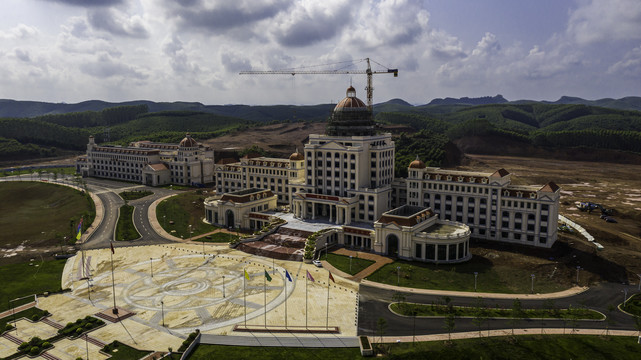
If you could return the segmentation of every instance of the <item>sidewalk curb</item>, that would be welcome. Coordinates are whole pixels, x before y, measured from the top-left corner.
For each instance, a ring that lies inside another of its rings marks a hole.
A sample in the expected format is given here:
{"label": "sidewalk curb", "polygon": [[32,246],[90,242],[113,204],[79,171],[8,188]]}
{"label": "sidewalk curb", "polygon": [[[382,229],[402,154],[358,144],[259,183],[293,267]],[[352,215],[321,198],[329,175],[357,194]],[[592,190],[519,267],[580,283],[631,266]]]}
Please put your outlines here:
{"label": "sidewalk curb", "polygon": [[569,297],[580,294],[588,290],[588,287],[574,287],[560,292],[540,294],[519,294],[497,293],[491,293],[469,292],[443,290],[410,288],[402,287],[375,282],[363,279],[360,285],[365,285],[381,289],[419,294],[428,295],[447,296],[466,297],[470,297],[474,298],[478,297],[494,299],[513,299],[532,300],[553,299]]}

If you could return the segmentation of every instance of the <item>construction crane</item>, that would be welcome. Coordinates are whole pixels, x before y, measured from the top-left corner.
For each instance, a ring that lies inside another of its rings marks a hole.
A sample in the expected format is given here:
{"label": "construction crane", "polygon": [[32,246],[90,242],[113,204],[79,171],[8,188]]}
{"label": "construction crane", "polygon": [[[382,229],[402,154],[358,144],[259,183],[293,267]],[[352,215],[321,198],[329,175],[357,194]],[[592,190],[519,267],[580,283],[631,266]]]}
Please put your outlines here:
{"label": "construction crane", "polygon": [[[273,70],[241,71],[239,75],[280,75],[285,74],[293,76],[299,74],[367,74],[367,85],[366,89],[367,95],[367,105],[369,110],[371,111],[373,106],[373,93],[372,76],[375,74],[392,74],[396,77],[398,77],[398,69],[390,69],[372,60],[371,61],[385,68],[385,70],[371,70],[370,58],[367,58],[359,60],[312,66],[279,70]],[[321,69],[313,70],[312,68],[339,64],[343,65],[348,64],[342,67],[350,66],[362,62],[367,62],[367,69],[365,70],[333,69],[335,70],[325,69]]]}

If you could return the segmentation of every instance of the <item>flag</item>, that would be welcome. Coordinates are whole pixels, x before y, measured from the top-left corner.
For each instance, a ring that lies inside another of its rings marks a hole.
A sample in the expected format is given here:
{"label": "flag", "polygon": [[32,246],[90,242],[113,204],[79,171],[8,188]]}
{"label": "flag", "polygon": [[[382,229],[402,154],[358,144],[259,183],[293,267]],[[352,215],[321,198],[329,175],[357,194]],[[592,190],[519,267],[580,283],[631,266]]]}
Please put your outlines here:
{"label": "flag", "polygon": [[248,280],[250,280],[249,275],[244,268],[244,277]]}
{"label": "flag", "polygon": [[77,228],[77,232],[80,232],[82,227],[83,222],[83,218],[81,216],[81,219],[78,224]]}
{"label": "flag", "polygon": [[266,269],[264,273],[264,274],[268,282],[269,280],[271,283],[272,278],[271,277],[267,272]]}
{"label": "flag", "polygon": [[115,254],[115,251],[113,246],[113,242],[110,242],[110,245],[112,254]]}
{"label": "flag", "polygon": [[335,280],[332,275],[331,272],[328,271],[329,275],[329,279],[333,282],[335,283]]}
{"label": "flag", "polygon": [[79,229],[77,233],[76,238],[78,240],[82,239],[81,238],[82,232],[81,234],[81,229]]}
{"label": "flag", "polygon": [[307,273],[307,277],[310,281],[315,282],[314,278],[312,276],[309,272],[310,271],[306,271]]}
{"label": "flag", "polygon": [[285,274],[287,279],[291,282],[292,282],[292,280],[291,276],[286,269],[286,274]]}

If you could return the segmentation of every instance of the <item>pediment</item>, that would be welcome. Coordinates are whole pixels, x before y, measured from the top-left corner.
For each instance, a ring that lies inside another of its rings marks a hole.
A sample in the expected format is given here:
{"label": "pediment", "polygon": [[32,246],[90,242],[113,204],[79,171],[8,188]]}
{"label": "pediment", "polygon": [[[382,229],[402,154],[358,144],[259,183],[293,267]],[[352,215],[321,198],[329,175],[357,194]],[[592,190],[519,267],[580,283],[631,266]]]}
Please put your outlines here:
{"label": "pediment", "polygon": [[348,148],[341,144],[334,141],[330,141],[330,142],[324,144],[319,147],[318,149],[327,150],[345,150]]}

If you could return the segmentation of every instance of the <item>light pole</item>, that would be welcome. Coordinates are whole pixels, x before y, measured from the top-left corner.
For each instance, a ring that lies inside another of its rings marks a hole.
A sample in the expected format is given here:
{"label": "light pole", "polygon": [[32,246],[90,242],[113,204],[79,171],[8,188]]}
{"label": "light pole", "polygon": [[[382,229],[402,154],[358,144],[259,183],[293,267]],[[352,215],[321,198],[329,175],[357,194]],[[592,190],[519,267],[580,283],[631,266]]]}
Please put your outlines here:
{"label": "light pole", "polygon": [[349,269],[350,274],[352,271],[352,255],[350,255],[349,258],[350,262]]}
{"label": "light pole", "polygon": [[225,298],[225,277],[223,274],[222,278],[223,292],[223,298]]}
{"label": "light pole", "polygon": [[534,293],[534,284],[535,274],[531,274],[531,292]]}
{"label": "light pole", "polygon": [[638,290],[641,291],[641,274],[637,274],[637,275],[639,278]]}
{"label": "light pole", "polygon": [[474,272],[474,290],[476,293],[477,289],[477,280],[478,272]]}
{"label": "light pole", "polygon": [[164,303],[161,299],[161,310],[162,322],[162,326],[165,327],[164,314]]}
{"label": "light pole", "polygon": [[397,266],[397,286],[400,286],[400,271],[401,267],[399,266]]}
{"label": "light pole", "polygon": [[153,258],[150,258],[150,268],[151,276],[153,279]]}
{"label": "light pole", "polygon": [[190,242],[192,239],[192,235],[191,237],[192,231],[192,225],[190,225],[192,224],[188,225],[189,237]]}
{"label": "light pole", "polygon": [[576,269],[576,281],[578,287],[579,284],[579,275],[581,267],[579,266],[577,266]]}
{"label": "light pole", "polygon": [[166,215],[163,215],[163,227],[166,228]]}
{"label": "light pole", "polygon": [[86,346],[86,356],[87,360],[89,360],[88,342],[88,334],[85,334]]}
{"label": "light pole", "polygon": [[624,297],[623,306],[624,308],[627,300],[627,295],[628,289],[626,288],[625,287],[623,291],[624,293]]}

